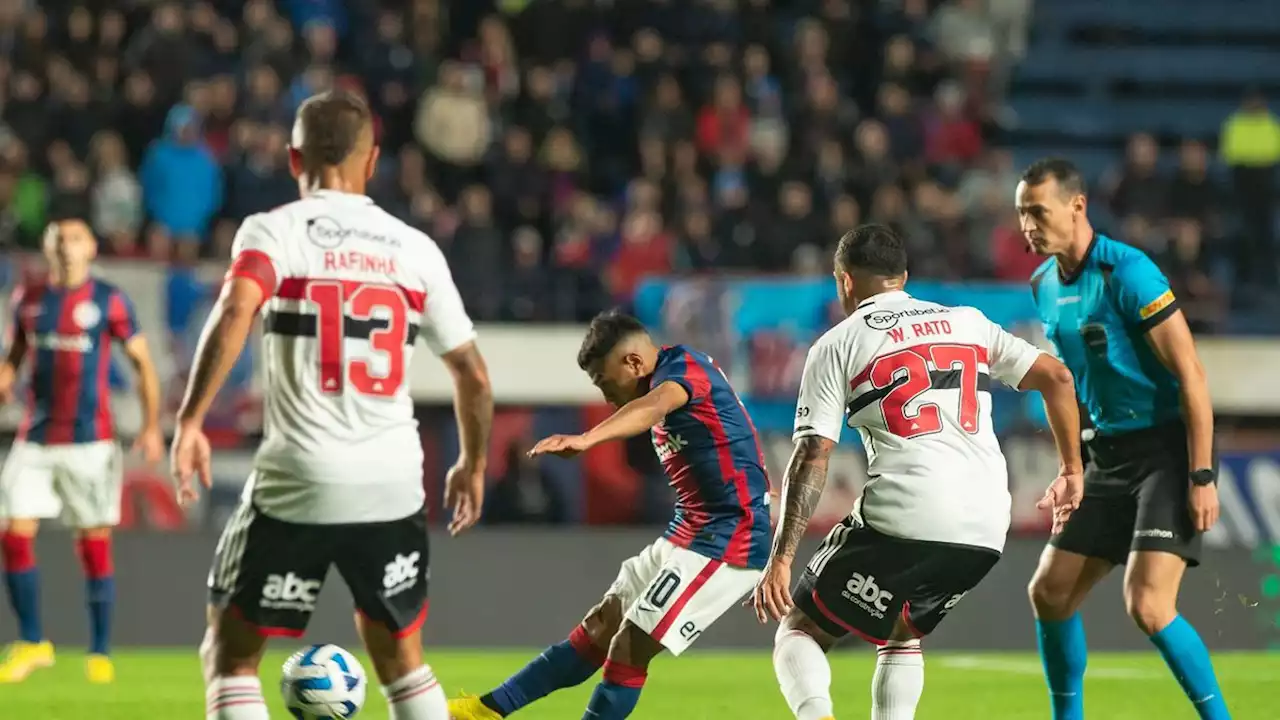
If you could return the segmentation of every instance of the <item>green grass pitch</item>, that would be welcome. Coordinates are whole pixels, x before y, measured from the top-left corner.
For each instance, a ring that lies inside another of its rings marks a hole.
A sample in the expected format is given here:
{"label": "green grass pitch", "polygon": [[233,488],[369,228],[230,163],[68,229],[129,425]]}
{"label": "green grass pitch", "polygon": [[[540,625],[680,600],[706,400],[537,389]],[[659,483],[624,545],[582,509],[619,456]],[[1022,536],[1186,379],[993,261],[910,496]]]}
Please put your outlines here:
{"label": "green grass pitch", "polygon": [[[203,693],[195,650],[126,651],[116,656],[118,679],[112,686],[90,686],[84,681],[82,657],[69,652],[60,653],[56,667],[38,672],[20,685],[0,686],[0,717],[36,720],[115,720],[203,718]],[[636,713],[637,720],[725,720],[785,720],[791,717],[779,693],[768,654],[700,652],[695,649],[681,659],[661,658],[656,662]],[[926,688],[917,717],[921,720],[1043,720],[1049,714],[1037,658],[1031,654],[929,654],[926,650]],[[1086,688],[1087,717],[1109,720],[1193,720],[1196,716],[1155,652],[1143,654],[1098,654],[1090,657]],[[1216,668],[1236,720],[1274,720],[1280,716],[1280,654],[1216,654]],[[431,650],[428,657],[449,693],[486,691],[525,663],[533,653],[521,651],[488,652]],[[869,717],[868,687],[875,660],[871,652],[853,651],[833,657],[833,687],[837,716],[842,719]],[[565,720],[579,717],[593,685],[589,683],[555,694],[515,716],[527,720]],[[285,652],[270,654],[263,666],[264,684],[274,718],[285,718],[275,687]],[[387,719],[387,709],[375,686],[360,717],[369,720]]]}

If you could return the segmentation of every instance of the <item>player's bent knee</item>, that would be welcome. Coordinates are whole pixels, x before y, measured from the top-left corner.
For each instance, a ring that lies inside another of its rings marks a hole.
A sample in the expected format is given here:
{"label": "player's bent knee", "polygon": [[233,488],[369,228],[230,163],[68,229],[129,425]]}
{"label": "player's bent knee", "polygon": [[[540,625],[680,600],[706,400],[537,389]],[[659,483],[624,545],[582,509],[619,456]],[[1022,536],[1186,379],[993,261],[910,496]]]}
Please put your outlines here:
{"label": "player's bent knee", "polygon": [[1126,611],[1140,629],[1148,636],[1156,634],[1173,621],[1177,613],[1175,600],[1162,591],[1143,587],[1132,589],[1126,588],[1125,597]]}
{"label": "player's bent knee", "polygon": [[424,664],[421,634],[417,631],[398,633],[383,625],[367,618],[360,613],[356,613],[356,626],[368,652],[376,675],[382,683],[386,685],[405,677],[419,668]]}
{"label": "player's bent knee", "polygon": [[596,648],[607,650],[610,646],[614,637],[618,632],[623,620],[624,610],[621,598],[609,594],[588,613],[582,622],[582,626],[591,642]]}
{"label": "player's bent knee", "polygon": [[838,643],[839,639],[829,634],[800,609],[794,607],[782,620],[775,635],[775,646],[788,634],[799,632],[809,636],[821,647],[824,652],[828,651]]}
{"label": "player's bent knee", "polygon": [[7,524],[5,528],[5,533],[15,536],[26,538],[34,537],[38,532],[40,520],[31,518],[13,518],[7,520]]}
{"label": "player's bent knee", "polygon": [[644,630],[628,621],[624,620],[619,629],[613,637],[609,646],[608,660],[615,663],[619,663],[639,668],[645,668],[653,658],[662,652],[664,648],[661,643],[654,639]]}
{"label": "player's bent knee", "polygon": [[75,534],[79,537],[92,540],[106,540],[111,538],[113,529],[109,526],[101,526],[99,527],[91,527],[78,529]]}
{"label": "player's bent knee", "polygon": [[265,645],[265,639],[252,627],[220,608],[211,606],[207,612],[208,624],[199,651],[207,682],[216,677],[244,675],[256,675]]}

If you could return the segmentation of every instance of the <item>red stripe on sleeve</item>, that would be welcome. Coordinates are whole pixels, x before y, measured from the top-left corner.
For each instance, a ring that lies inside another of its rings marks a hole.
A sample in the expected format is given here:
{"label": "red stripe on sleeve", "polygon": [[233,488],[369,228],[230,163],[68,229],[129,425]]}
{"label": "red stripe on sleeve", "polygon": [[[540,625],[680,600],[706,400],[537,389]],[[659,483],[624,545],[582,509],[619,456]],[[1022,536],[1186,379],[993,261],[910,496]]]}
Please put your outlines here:
{"label": "red stripe on sleeve", "polygon": [[263,301],[271,297],[276,293],[278,285],[277,276],[273,262],[267,254],[261,251],[249,249],[241,251],[233,261],[226,275],[226,279],[239,278],[249,280],[257,284],[263,294]]}

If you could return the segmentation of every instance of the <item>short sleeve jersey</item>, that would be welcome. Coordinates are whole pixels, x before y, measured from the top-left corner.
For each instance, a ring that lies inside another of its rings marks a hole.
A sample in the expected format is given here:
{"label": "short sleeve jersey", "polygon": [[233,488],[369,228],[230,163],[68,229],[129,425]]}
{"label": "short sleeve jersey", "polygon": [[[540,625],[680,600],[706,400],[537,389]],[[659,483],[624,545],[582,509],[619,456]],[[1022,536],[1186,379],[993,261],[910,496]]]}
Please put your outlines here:
{"label": "short sleeve jersey", "polygon": [[991,379],[1016,388],[1039,356],[1037,348],[1003,330],[974,308],[946,306],[920,301],[901,291],[879,294],[863,302],[853,314],[823,335],[808,353],[797,406],[794,438],[818,436],[839,442],[843,427],[857,428],[867,453],[869,481],[854,511],[870,527],[895,537],[976,546],[1002,551],[1011,518],[1006,464],[991,424]]}
{"label": "short sleeve jersey", "polygon": [[1068,275],[1061,272],[1056,259],[1048,259],[1031,278],[1032,293],[1046,334],[1075,378],[1077,393],[1098,433],[1109,435],[1147,428],[1175,421],[1180,417],[1180,391],[1177,379],[1160,361],[1144,336],[1179,310],[1167,278],[1144,252],[1103,235],[1096,235],[1081,265]]}
{"label": "short sleeve jersey", "polygon": [[383,521],[401,518],[421,510],[425,500],[422,472],[423,454],[407,376],[417,337],[422,336],[436,354],[444,354],[473,340],[476,335],[440,249],[429,237],[391,216],[365,196],[323,190],[272,211],[247,217],[235,239],[230,275],[258,283],[266,299],[262,307],[265,390],[264,440],[256,456],[254,476],[245,491],[262,512],[283,520],[321,524]]}

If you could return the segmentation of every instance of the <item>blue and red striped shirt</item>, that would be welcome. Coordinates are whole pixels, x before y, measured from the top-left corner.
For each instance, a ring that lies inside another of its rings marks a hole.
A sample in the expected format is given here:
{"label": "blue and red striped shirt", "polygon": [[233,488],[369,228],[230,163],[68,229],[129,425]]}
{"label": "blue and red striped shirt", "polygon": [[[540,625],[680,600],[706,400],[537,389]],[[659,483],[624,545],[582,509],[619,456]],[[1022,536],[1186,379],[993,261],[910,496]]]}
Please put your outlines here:
{"label": "blue and red striped shirt", "polygon": [[680,345],[662,348],[649,387],[674,381],[688,393],[689,403],[674,411],[652,430],[653,446],[677,495],[675,515],[664,536],[673,543],[732,566],[763,569],[768,559],[771,530],[768,502],[769,483],[759,437],[747,412],[721,370],[709,356]]}
{"label": "blue and red striped shirt", "polygon": [[114,439],[109,383],[112,341],[128,342],[139,331],[132,304],[117,287],[94,278],[72,289],[39,283],[18,287],[11,303],[13,331],[24,336],[27,349],[24,365],[28,374],[26,412],[17,437],[27,442],[49,445],[92,442]]}

